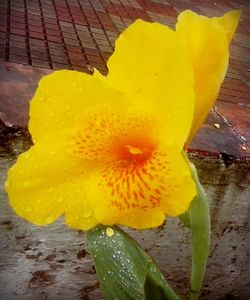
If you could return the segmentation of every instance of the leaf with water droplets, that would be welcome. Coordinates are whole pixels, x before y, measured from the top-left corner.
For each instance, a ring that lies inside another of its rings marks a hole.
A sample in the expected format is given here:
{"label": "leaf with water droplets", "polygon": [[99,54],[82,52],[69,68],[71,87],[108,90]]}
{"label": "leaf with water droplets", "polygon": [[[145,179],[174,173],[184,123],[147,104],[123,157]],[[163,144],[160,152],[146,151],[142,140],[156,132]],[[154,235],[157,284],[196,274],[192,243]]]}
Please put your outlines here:
{"label": "leaf with water droplets", "polygon": [[[150,256],[143,251],[138,244],[119,228],[115,226],[109,227],[100,225],[87,232],[87,240],[94,262],[97,273],[105,298],[110,300],[115,299],[120,299],[124,300],[131,299],[147,299],[162,300],[160,299],[178,300],[179,298],[167,283],[164,277]],[[109,232],[112,228],[112,235],[107,234],[107,229]]]}

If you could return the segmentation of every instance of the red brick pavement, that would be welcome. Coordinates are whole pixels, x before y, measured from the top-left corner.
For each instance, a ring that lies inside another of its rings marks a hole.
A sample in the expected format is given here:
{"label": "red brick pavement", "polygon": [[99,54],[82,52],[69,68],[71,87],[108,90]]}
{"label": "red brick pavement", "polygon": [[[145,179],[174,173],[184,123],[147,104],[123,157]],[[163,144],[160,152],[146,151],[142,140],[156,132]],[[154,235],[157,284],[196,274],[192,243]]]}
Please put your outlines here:
{"label": "red brick pavement", "polygon": [[[103,73],[107,72],[106,62],[114,48],[114,43],[119,33],[136,19],[140,18],[149,21],[157,21],[174,28],[177,16],[183,9],[191,9],[199,13],[211,16],[219,16],[231,9],[241,8],[243,13],[239,28],[232,44],[229,69],[215,108],[211,113],[206,123],[193,143],[193,149],[212,152],[226,152],[238,156],[244,156],[249,155],[250,125],[250,42],[250,1],[224,0],[213,1],[205,0],[183,0],[179,1],[171,0],[0,0],[0,56],[4,61],[50,69],[61,69],[65,68],[88,72],[92,70],[93,66],[99,69]],[[214,127],[213,123],[221,124],[220,130]]]}

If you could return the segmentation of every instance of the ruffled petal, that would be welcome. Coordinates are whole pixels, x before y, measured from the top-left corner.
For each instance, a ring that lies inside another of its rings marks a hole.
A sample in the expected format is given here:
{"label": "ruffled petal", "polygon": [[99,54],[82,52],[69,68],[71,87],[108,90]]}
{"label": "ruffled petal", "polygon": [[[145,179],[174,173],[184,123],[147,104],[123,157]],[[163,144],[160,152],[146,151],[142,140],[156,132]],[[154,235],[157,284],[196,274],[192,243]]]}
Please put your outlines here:
{"label": "ruffled petal", "polygon": [[179,15],[176,27],[176,33],[184,47],[184,51],[187,53],[189,60],[194,72],[195,107],[195,110],[193,122],[187,144],[190,143],[196,132],[204,121],[209,111],[217,97],[221,83],[224,79],[228,67],[229,51],[229,43],[235,31],[239,21],[240,15],[240,11],[234,11],[227,13],[222,18],[210,18],[198,15],[191,11],[185,11]]}
{"label": "ruffled petal", "polygon": [[193,74],[183,50],[174,32],[167,27],[156,23],[150,23],[140,20],[138,20],[124,31],[116,41],[115,51],[108,61],[108,66],[109,72],[107,76],[107,81],[118,89],[131,96],[138,106],[145,107],[149,106],[166,124],[166,135],[168,139],[177,143],[181,149],[188,135],[193,116],[194,103],[193,86]]}
{"label": "ruffled petal", "polygon": [[228,40],[228,43],[230,43],[233,37],[238,26],[240,20],[241,12],[240,10],[234,10],[226,13],[221,17],[214,17],[213,19],[218,22],[221,27],[223,27],[224,30]]}
{"label": "ruffled petal", "polygon": [[194,198],[196,194],[196,187],[190,172],[190,167],[188,162],[183,157],[182,153],[177,152],[179,150],[171,146],[159,153],[160,157],[160,160],[166,164],[168,172],[165,175],[163,172],[162,176],[166,184],[166,193],[162,194],[161,206],[163,210],[167,215],[172,216],[177,216],[185,212],[188,208],[191,202]]}
{"label": "ruffled petal", "polygon": [[47,76],[43,77],[39,83],[39,86],[30,104],[30,114],[29,131],[31,132],[33,140],[35,141],[49,133],[79,126],[84,120],[85,116],[89,115],[89,110],[94,109],[99,106],[103,106],[112,107],[114,110],[121,111],[125,110],[130,100],[121,93],[106,83],[105,81],[90,75],[74,71],[63,70],[61,71],[57,71]]}
{"label": "ruffled petal", "polygon": [[[84,182],[93,166],[68,151],[68,146],[69,142],[74,135],[74,131],[59,132],[55,135],[47,135],[39,140],[36,145],[32,147],[26,152],[20,155],[15,165],[9,171],[6,183],[6,189],[9,196],[10,204],[17,214],[29,221],[37,225],[45,225],[50,224],[66,211],[67,215],[67,222],[73,227],[77,227],[83,229],[87,229],[92,226],[97,225],[93,214],[88,218],[81,218],[86,212],[81,210],[84,206],[88,210],[89,205],[86,201]],[[75,220],[79,217],[76,225]],[[74,221],[71,215],[74,214]]]}

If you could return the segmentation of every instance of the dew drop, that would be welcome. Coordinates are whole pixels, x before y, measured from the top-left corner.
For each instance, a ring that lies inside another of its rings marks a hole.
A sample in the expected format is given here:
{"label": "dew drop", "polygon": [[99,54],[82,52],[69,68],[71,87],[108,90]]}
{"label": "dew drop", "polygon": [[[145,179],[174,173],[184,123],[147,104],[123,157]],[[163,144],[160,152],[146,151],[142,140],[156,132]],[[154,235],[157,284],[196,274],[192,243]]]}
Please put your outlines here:
{"label": "dew drop", "polygon": [[64,196],[63,198],[62,196],[58,198],[58,202],[59,204],[63,202],[64,200]]}
{"label": "dew drop", "polygon": [[32,210],[33,210],[31,206],[27,206],[26,209],[27,214],[28,213],[32,212]]}
{"label": "dew drop", "polygon": [[26,158],[30,158],[30,153],[28,152],[25,153]]}
{"label": "dew drop", "polygon": [[10,186],[10,184],[8,180],[5,182],[5,188],[9,188]]}
{"label": "dew drop", "polygon": [[52,223],[54,221],[54,217],[55,216],[51,215],[49,216],[45,219],[45,223],[48,224]]}
{"label": "dew drop", "polygon": [[55,190],[54,189],[53,187],[49,187],[48,190],[49,193],[51,193]]}
{"label": "dew drop", "polygon": [[40,101],[44,101],[45,99],[45,95],[41,94],[40,97]]}
{"label": "dew drop", "polygon": [[23,184],[25,188],[26,187],[29,187],[30,185],[30,181],[27,179],[26,179]]}
{"label": "dew drop", "polygon": [[84,211],[83,212],[83,216],[86,218],[88,218],[92,216],[93,212],[91,208],[92,207],[85,207]]}
{"label": "dew drop", "polygon": [[114,235],[114,231],[111,227],[107,227],[106,230],[106,234],[108,237],[112,237]]}

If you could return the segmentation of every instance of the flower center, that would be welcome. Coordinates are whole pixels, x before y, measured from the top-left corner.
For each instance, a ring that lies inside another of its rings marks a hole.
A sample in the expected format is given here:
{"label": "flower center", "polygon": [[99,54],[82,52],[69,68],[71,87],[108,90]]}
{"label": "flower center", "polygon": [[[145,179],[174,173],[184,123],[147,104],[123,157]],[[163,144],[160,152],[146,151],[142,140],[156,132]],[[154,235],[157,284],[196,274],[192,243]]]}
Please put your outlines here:
{"label": "flower center", "polygon": [[92,116],[86,127],[75,135],[72,143],[73,147],[72,152],[77,155],[85,159],[97,161],[112,162],[118,167],[130,167],[142,167],[153,155],[158,145],[157,128],[155,122],[149,118],[145,117],[130,116],[124,120],[114,114],[105,111],[103,114],[97,114]]}
{"label": "flower center", "polygon": [[120,137],[118,141],[114,141],[112,148],[112,156],[114,156],[116,160],[124,162],[128,164],[139,165],[144,164],[151,156],[156,146],[154,142],[149,139],[149,138],[141,136],[135,136],[131,135],[133,136]]}

